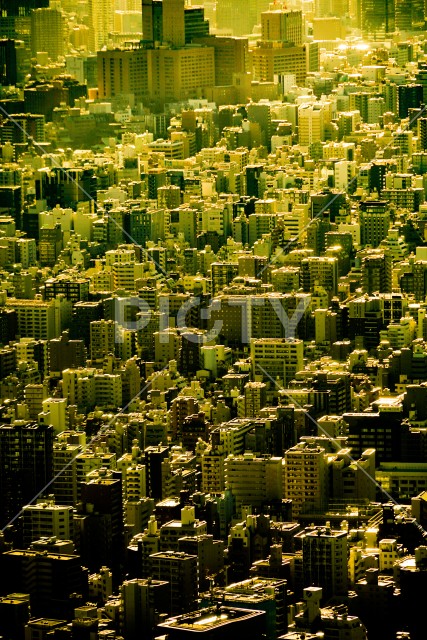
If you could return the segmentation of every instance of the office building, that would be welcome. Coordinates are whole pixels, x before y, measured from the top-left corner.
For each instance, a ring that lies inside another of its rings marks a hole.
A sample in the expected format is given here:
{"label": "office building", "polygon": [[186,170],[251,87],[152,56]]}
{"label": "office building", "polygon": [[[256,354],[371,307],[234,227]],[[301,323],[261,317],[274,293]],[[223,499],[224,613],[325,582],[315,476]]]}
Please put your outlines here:
{"label": "office building", "polygon": [[59,540],[70,540],[73,534],[72,515],[72,507],[55,504],[55,500],[49,499],[45,500],[41,499],[36,504],[25,506],[23,510],[23,539],[25,548],[28,548],[33,541],[38,540],[43,537],[54,537]]}
{"label": "office building", "polygon": [[379,36],[384,36],[394,31],[395,25],[395,0],[362,0],[360,4],[361,28],[364,33]]}
{"label": "office building", "polygon": [[109,0],[89,0],[88,6],[89,14],[89,50],[94,53],[102,49],[103,46],[108,44],[109,36],[113,31],[114,20],[113,5]]}
{"label": "office building", "polygon": [[16,425],[0,425],[0,515],[3,527],[19,513],[22,508],[36,498],[52,478],[53,464],[52,456],[53,448],[53,427],[29,423]]}
{"label": "office building", "polygon": [[114,354],[115,350],[116,332],[116,323],[112,320],[99,320],[90,323],[90,353],[92,362],[102,361],[110,354]]}
{"label": "office building", "polygon": [[259,507],[272,501],[282,499],[283,485],[283,473],[282,458],[265,456],[257,458],[254,453],[247,452],[239,456],[229,455],[225,460],[225,484],[233,495],[237,508],[243,505],[251,505]]}
{"label": "office building", "polygon": [[328,497],[328,465],[325,448],[305,440],[292,447],[285,452],[284,477],[284,498],[292,500],[292,515],[297,518],[300,513],[313,511],[320,512],[326,510]]}
{"label": "office building", "polygon": [[32,550],[14,550],[3,553],[0,558],[1,570],[1,588],[3,592],[10,590],[17,593],[24,593],[30,595],[32,617],[42,617],[70,620],[75,606],[85,601],[88,595],[88,577],[87,570],[81,567],[81,560],[78,555],[43,552]]}
{"label": "office building", "polygon": [[327,120],[324,105],[320,103],[316,103],[312,104],[304,104],[299,107],[298,112],[298,136],[300,144],[307,146],[316,141],[323,141],[325,134],[325,125]]}
{"label": "office building", "polygon": [[343,531],[338,531],[325,527],[314,527],[313,529],[309,528],[300,534],[302,539],[303,579],[305,584],[321,587],[325,601],[333,595],[346,595],[348,588],[347,565],[347,533]]}
{"label": "office building", "polygon": [[39,8],[31,12],[31,43],[33,56],[40,52],[46,52],[51,60],[55,62],[57,58],[64,55],[65,51],[64,45],[65,41],[65,22],[64,17],[61,11],[55,8]]}
{"label": "office building", "polygon": [[276,381],[280,384],[287,385],[293,378],[297,372],[303,368],[303,341],[296,339],[252,338],[250,342],[250,350],[252,366],[252,375],[256,376],[265,381],[272,380]]}
{"label": "office building", "polygon": [[361,230],[361,240],[363,245],[369,245],[374,248],[378,246],[382,240],[386,238],[390,227],[390,216],[389,205],[386,201],[378,200],[368,200],[360,202],[360,211],[359,215]]}
{"label": "office building", "polygon": [[9,85],[16,85],[18,76],[16,44],[14,40],[7,39],[0,39],[0,85],[6,86]]}
{"label": "office building", "polygon": [[259,41],[252,54],[253,74],[254,80],[262,82],[273,82],[275,75],[291,74],[295,75],[297,85],[303,86],[305,81],[307,70],[307,59],[306,48],[303,46],[294,46],[285,42],[269,42]]}
{"label": "office building", "polygon": [[291,43],[295,46],[300,46],[302,43],[302,11],[293,11],[278,9],[271,9],[261,13],[261,37],[262,41],[278,41]]}
{"label": "office building", "polygon": [[20,16],[29,15],[32,10],[40,8],[45,8],[49,7],[49,0],[1,0],[0,4],[0,8],[2,12],[6,12],[7,16]]}
{"label": "office building", "polygon": [[147,50],[140,47],[132,48],[109,49],[97,52],[98,76],[98,94],[100,99],[112,99],[121,97],[137,104],[141,103],[148,98],[149,93],[148,80],[148,64],[149,62]]}
{"label": "office building", "polygon": [[130,640],[137,640],[142,634],[146,637],[151,637],[155,627],[159,621],[160,614],[167,613],[169,606],[169,582],[158,580],[151,579],[136,579],[124,581],[121,589],[124,611],[124,636]]}
{"label": "office building", "polygon": [[167,612],[173,615],[178,615],[181,613],[191,611],[195,606],[198,594],[198,561],[197,556],[190,555],[183,552],[173,551],[157,552],[149,556],[150,570],[150,574],[156,580],[169,582],[169,590],[167,608]]}

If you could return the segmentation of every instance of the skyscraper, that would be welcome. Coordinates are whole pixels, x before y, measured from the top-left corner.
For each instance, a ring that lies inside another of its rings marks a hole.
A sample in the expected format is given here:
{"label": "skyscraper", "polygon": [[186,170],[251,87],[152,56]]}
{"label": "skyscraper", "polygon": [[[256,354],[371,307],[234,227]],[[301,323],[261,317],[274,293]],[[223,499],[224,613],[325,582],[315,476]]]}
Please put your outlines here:
{"label": "skyscraper", "polygon": [[113,30],[114,15],[113,8],[113,2],[110,0],[89,0],[89,26],[90,30],[89,35],[89,47],[92,52],[95,52],[99,50],[108,43],[108,36]]}
{"label": "skyscraper", "polygon": [[394,31],[395,23],[395,0],[361,0],[360,6],[361,14],[361,28],[364,33],[379,34],[386,34]]}
{"label": "skyscraper", "polygon": [[184,0],[163,0],[163,40],[168,43],[176,47],[181,47],[185,45],[185,30],[184,7]]}
{"label": "skyscraper", "polygon": [[62,12],[56,9],[46,8],[41,8],[33,11],[31,15],[31,42],[33,57],[39,52],[46,52],[54,62],[59,56],[63,56],[65,52],[64,25],[64,18]]}
{"label": "skyscraper", "polygon": [[28,15],[32,9],[43,8],[49,7],[49,0],[0,0],[0,14],[6,12],[8,16],[17,16]]}
{"label": "skyscraper", "polygon": [[0,40],[0,85],[15,85],[17,81],[17,67],[16,44],[14,40],[7,39],[3,40]]}

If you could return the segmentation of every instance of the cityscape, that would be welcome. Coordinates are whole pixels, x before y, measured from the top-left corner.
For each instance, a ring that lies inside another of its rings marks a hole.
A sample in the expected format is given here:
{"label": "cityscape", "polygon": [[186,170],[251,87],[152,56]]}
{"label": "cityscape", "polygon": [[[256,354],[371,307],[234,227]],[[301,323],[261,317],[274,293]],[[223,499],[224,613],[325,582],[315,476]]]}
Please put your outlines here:
{"label": "cityscape", "polygon": [[427,639],[423,608],[427,590],[427,0],[4,0],[0,0],[0,640],[407,640]]}

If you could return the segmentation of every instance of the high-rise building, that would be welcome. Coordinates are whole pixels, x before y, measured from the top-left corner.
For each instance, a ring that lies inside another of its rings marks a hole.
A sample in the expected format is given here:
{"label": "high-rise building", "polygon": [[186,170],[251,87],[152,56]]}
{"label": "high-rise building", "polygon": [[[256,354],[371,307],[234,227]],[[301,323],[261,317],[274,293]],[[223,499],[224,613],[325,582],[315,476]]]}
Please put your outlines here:
{"label": "high-rise building", "polygon": [[210,35],[203,37],[197,37],[193,42],[199,43],[209,47],[213,47],[215,52],[215,85],[221,86],[233,84],[233,75],[236,73],[245,73],[247,69],[248,59],[248,39],[243,37],[219,36]]}
{"label": "high-rise building", "polygon": [[347,565],[347,531],[334,531],[328,527],[315,527],[314,530],[310,528],[301,533],[302,541],[303,567],[303,581],[305,585],[321,587],[323,591],[323,597],[327,600],[333,595],[347,595],[348,586]]}
{"label": "high-rise building", "polygon": [[367,34],[385,35],[394,31],[395,25],[395,0],[361,0],[360,5],[361,27],[363,32]]}
{"label": "high-rise building", "polygon": [[231,491],[236,502],[236,507],[249,504],[259,507],[273,500],[281,500],[283,487],[282,472],[282,458],[276,457],[256,457],[252,452],[247,452],[240,456],[229,455],[225,461],[225,484]]}
{"label": "high-rise building", "polygon": [[320,512],[326,508],[328,492],[327,462],[324,448],[309,442],[301,442],[286,451],[285,455],[284,476],[284,497],[292,500],[292,513],[295,518],[302,512],[312,510]]}
{"label": "high-rise building", "polygon": [[100,320],[91,322],[90,327],[90,353],[92,361],[101,361],[110,354],[114,354],[115,350],[116,328],[116,323],[112,320]]}
{"label": "high-rise building", "polygon": [[377,247],[383,239],[387,237],[390,224],[390,216],[389,205],[387,201],[373,200],[367,200],[360,203],[360,212],[361,240],[363,245],[369,245],[373,247]]}
{"label": "high-rise building", "polygon": [[147,495],[158,500],[162,498],[162,461],[168,457],[169,449],[167,446],[163,446],[159,444],[158,446],[151,446],[146,448],[144,453],[147,476]]}
{"label": "high-rise building", "polygon": [[316,141],[324,141],[326,118],[324,106],[323,103],[307,104],[302,104],[298,110],[298,135],[300,144],[307,146]]}
{"label": "high-rise building", "polygon": [[[109,566],[113,572],[118,571],[123,559],[123,516],[122,483],[116,472],[100,469],[92,472],[88,477],[88,481],[81,484],[81,498],[87,514],[87,526],[83,526],[83,538],[82,542],[86,555],[84,559],[85,563],[90,556],[90,568],[98,570],[103,565]],[[97,534],[101,529],[103,533],[100,538]],[[88,510],[87,505],[91,505]]]}
{"label": "high-rise building", "polygon": [[114,18],[114,6],[111,0],[89,0],[88,8],[89,10],[89,47],[90,51],[95,52],[99,51],[104,45],[108,44],[109,34],[113,32]]}
{"label": "high-rise building", "polygon": [[253,376],[262,377],[265,382],[273,380],[281,384],[287,385],[293,378],[297,372],[303,369],[303,341],[298,339],[274,338],[252,338],[250,342],[250,348]]}
{"label": "high-rise building", "polygon": [[375,292],[391,292],[392,286],[392,257],[384,254],[383,252],[376,252],[374,253],[369,253],[363,258],[362,265],[362,279],[364,292],[371,294]]}
{"label": "high-rise building", "polygon": [[152,554],[149,558],[151,567],[150,572],[151,576],[156,580],[169,582],[169,599],[167,611],[173,615],[178,614],[192,610],[196,605],[198,594],[198,560],[197,556],[190,555],[183,552],[175,551],[166,551]]}
{"label": "high-rise building", "polygon": [[423,88],[422,84],[417,84],[414,83],[410,84],[398,85],[398,114],[401,119],[408,117],[409,109],[414,108],[419,108],[423,101]]}
{"label": "high-rise building", "polygon": [[35,617],[50,617],[60,619],[71,619],[76,605],[86,601],[88,594],[88,571],[81,566],[81,560],[78,555],[54,553],[32,550],[14,550],[2,554],[0,558],[1,574],[1,589],[3,593],[12,592],[29,594],[31,599],[31,614]]}
{"label": "high-rise building", "polygon": [[274,41],[289,42],[296,46],[302,45],[302,11],[297,11],[278,9],[271,9],[261,13],[261,37],[262,41]]}
{"label": "high-rise building", "polygon": [[78,302],[73,306],[72,319],[70,330],[70,338],[76,340],[81,338],[84,342],[86,347],[89,347],[90,343],[90,326],[93,321],[101,320],[102,314],[102,306],[100,302],[90,301]]}
{"label": "high-rise building", "polygon": [[319,18],[331,16],[343,16],[348,13],[349,9],[349,0],[315,0],[314,4],[315,6],[315,15]]}
{"label": "high-rise building", "polygon": [[0,39],[0,85],[16,85],[18,77],[17,61],[16,44],[14,40],[8,39]]}
{"label": "high-rise building", "polygon": [[32,542],[43,537],[54,537],[60,540],[71,540],[73,533],[72,516],[73,514],[71,506],[65,506],[57,504],[51,499],[46,500],[42,499],[35,504],[25,506],[23,510],[23,542],[26,549]]}
{"label": "high-rise building", "polygon": [[227,286],[238,273],[238,263],[219,262],[211,263],[212,294],[214,295],[218,294],[225,286]]}
{"label": "high-rise building", "polygon": [[259,15],[259,11],[268,8],[268,2],[252,3],[248,5],[244,0],[219,0],[216,9],[216,20],[217,28],[220,32],[237,36],[243,36],[248,35],[252,32],[254,25],[258,23]]}
{"label": "high-rise building", "polygon": [[141,633],[145,637],[151,637],[155,626],[159,621],[159,614],[166,613],[169,609],[169,584],[167,581],[150,579],[140,579],[126,580],[123,584],[121,588],[124,610],[124,633],[126,638],[130,640],[136,640],[141,637]]}
{"label": "high-rise building", "polygon": [[98,72],[98,90],[100,99],[109,99],[121,96],[133,96],[135,103],[140,103],[148,98],[148,79],[149,75],[147,71],[148,63],[148,55],[147,50],[140,47],[126,48],[122,47],[117,49],[109,49],[97,52]]}
{"label": "high-rise building", "polygon": [[9,16],[24,16],[29,14],[32,10],[40,8],[49,8],[49,0],[0,0],[0,15],[4,12]]}
{"label": "high-rise building", "polygon": [[296,79],[296,84],[300,86],[304,86],[307,70],[307,56],[305,46],[294,46],[286,42],[269,42],[259,41],[258,46],[253,49],[252,57],[253,69],[253,76],[255,80],[266,82],[274,82],[274,75],[287,74],[294,74]]}
{"label": "high-rise building", "polygon": [[52,479],[53,461],[53,428],[49,426],[29,423],[30,424],[6,425],[0,425],[0,518],[3,527],[18,514],[22,508],[36,497]]}
{"label": "high-rise building", "polygon": [[53,492],[55,496],[56,504],[63,505],[75,506],[77,502],[77,481],[76,477],[77,469],[77,455],[82,451],[82,447],[84,442],[80,443],[81,434],[77,438],[77,442],[55,442],[53,449],[53,471],[55,479],[53,486]]}
{"label": "high-rise building", "polygon": [[320,256],[322,257],[310,257],[302,260],[301,265],[300,280],[303,290],[307,292],[312,291],[315,284],[322,286],[331,295],[336,295],[338,282],[338,262],[336,257]]}
{"label": "high-rise building", "polygon": [[42,8],[34,10],[31,14],[31,43],[33,56],[36,56],[38,52],[46,52],[52,61],[56,61],[59,56],[63,56],[65,52],[64,21],[64,17],[61,11],[55,8]]}
{"label": "high-rise building", "polygon": [[185,30],[184,7],[184,0],[163,0],[162,19],[163,40],[164,42],[176,47],[181,47],[185,45]]}

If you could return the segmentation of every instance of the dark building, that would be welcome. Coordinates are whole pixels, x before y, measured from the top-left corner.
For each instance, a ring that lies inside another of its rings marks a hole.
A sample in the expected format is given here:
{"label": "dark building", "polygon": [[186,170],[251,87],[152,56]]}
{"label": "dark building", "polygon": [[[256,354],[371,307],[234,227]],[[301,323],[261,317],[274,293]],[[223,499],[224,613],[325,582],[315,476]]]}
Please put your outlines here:
{"label": "dark building", "polygon": [[329,217],[330,222],[334,222],[337,215],[339,215],[341,210],[347,208],[346,198],[346,194],[337,191],[325,190],[311,196],[311,218],[320,218]]}
{"label": "dark building", "polygon": [[27,113],[41,114],[45,117],[47,121],[52,121],[53,109],[60,106],[62,102],[68,103],[68,96],[61,83],[54,84],[38,84],[34,86],[27,86],[24,91],[25,109]]}
{"label": "dark building", "polygon": [[60,276],[47,279],[44,286],[44,300],[51,300],[55,298],[60,294],[64,295],[66,299],[74,303],[81,301],[87,301],[89,296],[89,286],[90,282],[89,278],[75,278],[67,277],[65,273]]}
{"label": "dark building", "polygon": [[422,640],[423,636],[424,612],[424,604],[422,595],[424,594],[427,587],[427,565],[426,546],[415,549],[415,557],[407,558],[399,564],[397,569],[398,583],[401,591],[402,607],[405,618],[405,627],[409,628],[411,639],[418,640]]}
{"label": "dark building", "polygon": [[115,577],[117,577],[123,560],[124,545],[123,540],[123,517],[122,484],[121,480],[115,477],[103,475],[100,470],[98,478],[81,484],[81,497],[86,518],[82,530],[85,555],[84,561],[89,562],[90,570],[98,570],[105,565],[111,568]]}
{"label": "dark building", "polygon": [[36,179],[36,199],[47,199],[48,207],[53,208],[58,204],[62,207],[69,207],[76,209],[78,202],[96,201],[97,179],[93,168],[73,168],[65,170],[61,168],[53,168],[40,170]]}
{"label": "dark building", "polygon": [[355,600],[355,611],[363,620],[369,634],[373,637],[380,637],[386,640],[395,640],[396,634],[398,603],[399,597],[392,580],[384,579],[384,576],[379,577],[379,570],[376,568],[368,568],[365,574],[365,578],[360,580],[353,586],[357,596]]}
{"label": "dark building", "polygon": [[168,457],[169,449],[167,446],[158,445],[157,447],[147,447],[145,450],[145,461],[147,477],[147,494],[148,496],[157,500],[161,500],[162,496],[162,473],[161,466],[164,459]]}
{"label": "dark building", "polygon": [[247,107],[247,113],[249,122],[253,122],[259,125],[261,132],[261,138],[262,144],[270,150],[271,148],[271,137],[272,133],[271,116],[271,109],[269,104],[262,104],[250,103]]}
{"label": "dark building", "polygon": [[8,214],[14,218],[17,229],[22,229],[22,187],[17,185],[11,185],[9,186],[0,186],[0,206],[8,209]]}
{"label": "dark building", "polygon": [[[51,480],[53,472],[53,427],[30,423],[14,425],[0,425],[0,519],[2,527],[16,517],[24,505],[31,503]],[[22,589],[15,590],[23,592]]]}
{"label": "dark building", "polygon": [[195,451],[198,439],[202,438],[205,442],[208,438],[208,426],[206,422],[204,412],[200,412],[197,414],[185,416],[182,426],[181,435],[184,448],[189,451]]}
{"label": "dark building", "polygon": [[[6,308],[0,309],[0,345],[7,345],[11,341],[15,339],[17,327],[17,315],[15,309]],[[1,363],[0,366],[0,378],[4,377],[1,371]]]}
{"label": "dark building", "polygon": [[204,37],[209,35],[209,22],[204,17],[204,10],[203,6],[186,6],[184,9],[185,42],[185,43],[190,44],[194,38]]}
{"label": "dark building", "polygon": [[24,144],[30,139],[37,143],[44,142],[45,138],[45,120],[43,115],[37,114],[37,112],[28,111],[28,113],[18,113],[14,114],[13,118],[7,119],[3,122],[0,129],[1,139],[2,143],[9,142],[12,144]]}
{"label": "dark building", "polygon": [[399,118],[403,119],[408,117],[409,109],[412,108],[419,108],[423,100],[423,86],[419,84],[398,85],[398,102]]}
{"label": "dark building", "polygon": [[23,594],[30,594],[31,617],[47,616],[70,619],[73,615],[75,607],[85,602],[88,594],[88,574],[86,569],[82,568],[80,556],[55,553],[49,553],[32,550],[14,550],[2,554],[0,560],[1,574],[0,583],[2,593],[13,592]]}
{"label": "dark building", "polygon": [[0,14],[2,15],[6,14],[8,16],[22,16],[29,15],[32,9],[45,8],[49,7],[49,0],[0,0]]}
{"label": "dark building", "polygon": [[378,412],[352,413],[345,413],[343,417],[348,427],[348,444],[355,459],[359,459],[366,449],[375,448],[377,466],[383,462],[402,461],[406,459],[406,453],[408,446],[408,435],[409,427],[402,422],[402,414],[398,412],[380,411]]}
{"label": "dark building", "polygon": [[0,40],[0,85],[16,85],[17,81],[17,62],[15,41],[10,39]]}
{"label": "dark building", "polygon": [[258,198],[261,194],[259,192],[259,184],[260,176],[264,169],[264,165],[260,164],[255,165],[248,165],[245,167],[246,177],[246,196],[254,196]]}
{"label": "dark building", "polygon": [[13,638],[17,640],[24,640],[24,628],[30,617],[30,600],[28,594],[11,594],[0,598],[0,632],[4,638]]}
{"label": "dark building", "polygon": [[103,319],[103,313],[102,302],[94,301],[82,301],[75,304],[73,308],[73,313],[70,331],[70,339],[82,339],[88,349],[90,343],[90,326],[91,322]]}
{"label": "dark building", "polygon": [[[146,247],[147,240],[151,240],[151,212],[150,212],[143,208],[137,207],[132,207],[127,213],[126,211],[123,221],[123,226],[126,238],[126,241],[130,241],[142,247]],[[157,194],[153,197],[156,198]]]}
{"label": "dark building", "polygon": [[4,379],[8,375],[16,370],[17,361],[16,350],[17,349],[9,347],[5,347],[0,350],[0,379]]}
{"label": "dark building", "polygon": [[173,615],[179,614],[193,610],[196,606],[198,594],[198,560],[197,556],[187,554],[183,552],[173,551],[166,551],[152,554],[149,556],[151,576],[156,580],[169,582],[169,599],[167,611]]}
{"label": "dark building", "polygon": [[361,23],[361,28],[364,33],[375,34],[385,34],[393,32],[395,27],[395,0],[361,0],[358,10],[360,11]]}
{"label": "dark building", "polygon": [[49,363],[51,375],[58,374],[65,369],[72,368],[84,367],[87,359],[87,350],[83,339],[70,340],[69,331],[62,333],[61,337],[53,339],[49,341]]}

